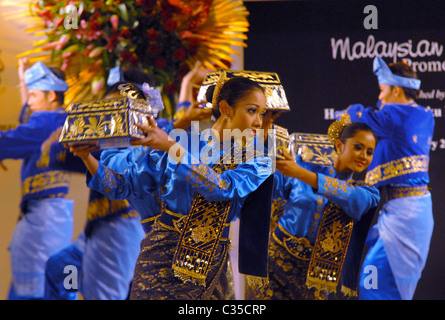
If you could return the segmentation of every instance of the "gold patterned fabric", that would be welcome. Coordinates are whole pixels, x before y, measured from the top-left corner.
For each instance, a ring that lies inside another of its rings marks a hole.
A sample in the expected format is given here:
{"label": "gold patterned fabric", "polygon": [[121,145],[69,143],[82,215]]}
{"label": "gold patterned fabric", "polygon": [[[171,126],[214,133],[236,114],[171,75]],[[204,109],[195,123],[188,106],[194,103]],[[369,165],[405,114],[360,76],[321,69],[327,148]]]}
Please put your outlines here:
{"label": "gold patterned fabric", "polygon": [[212,263],[207,274],[205,286],[200,285],[189,281],[185,282],[175,276],[172,266],[173,258],[181,235],[179,231],[167,227],[156,221],[151,230],[140,244],[142,249],[137,260],[130,296],[130,300],[223,300],[233,297],[233,289],[230,288],[231,279],[228,265],[229,241],[220,241],[215,251]]}
{"label": "gold patterned fabric", "polygon": [[415,155],[413,156],[405,157],[400,159],[383,164],[378,166],[367,172],[365,181],[371,185],[375,185],[380,182],[399,176],[412,173],[424,172],[428,173],[429,163],[429,157],[425,155]]}
{"label": "gold patterned fabric", "polygon": [[326,300],[326,295],[315,288],[308,288],[306,285],[306,277],[309,264],[309,260],[298,259],[293,255],[284,247],[278,242],[276,237],[272,237],[269,248],[269,258],[268,273],[269,281],[267,285],[259,286],[248,285],[246,295],[247,299],[252,300]]}
{"label": "gold patterned fabric", "polygon": [[27,178],[22,182],[22,196],[30,194],[38,193],[48,189],[64,187],[69,187],[69,175],[66,171],[54,170],[34,175]]}
{"label": "gold patterned fabric", "polygon": [[325,291],[329,293],[337,291],[337,287],[339,283],[343,264],[346,255],[353,226],[353,219],[348,216],[344,213],[343,209],[331,202],[329,202],[326,208],[321,222],[312,254],[309,266],[306,283],[308,287],[316,287],[317,289]]}
{"label": "gold patterned fabric", "polygon": [[191,281],[205,286],[207,277],[224,230],[230,206],[231,201],[219,201],[209,202],[201,195],[197,193],[194,197],[192,207],[181,228],[181,236],[173,260],[173,269],[176,275],[184,281]]}
{"label": "gold patterned fabric", "polygon": [[278,198],[272,200],[271,218],[270,227],[271,232],[276,229],[279,219],[283,216],[284,212],[284,207],[287,201],[286,199]]}
{"label": "gold patterned fabric", "polygon": [[419,196],[424,195],[429,193],[428,187],[425,185],[426,186],[412,187],[391,187],[387,186],[385,187],[388,200],[399,198],[414,196]]}

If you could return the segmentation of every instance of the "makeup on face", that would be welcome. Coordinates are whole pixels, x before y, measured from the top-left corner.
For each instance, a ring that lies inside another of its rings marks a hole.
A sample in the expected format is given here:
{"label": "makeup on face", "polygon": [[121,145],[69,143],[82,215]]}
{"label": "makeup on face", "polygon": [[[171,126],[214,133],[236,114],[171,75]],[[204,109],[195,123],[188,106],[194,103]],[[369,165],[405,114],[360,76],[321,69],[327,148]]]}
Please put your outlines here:
{"label": "makeup on face", "polygon": [[376,141],[374,136],[371,132],[360,130],[353,137],[346,139],[345,143],[342,146],[341,155],[339,156],[341,165],[339,171],[347,171],[359,173],[363,171],[368,167],[372,160],[374,151],[376,145]]}

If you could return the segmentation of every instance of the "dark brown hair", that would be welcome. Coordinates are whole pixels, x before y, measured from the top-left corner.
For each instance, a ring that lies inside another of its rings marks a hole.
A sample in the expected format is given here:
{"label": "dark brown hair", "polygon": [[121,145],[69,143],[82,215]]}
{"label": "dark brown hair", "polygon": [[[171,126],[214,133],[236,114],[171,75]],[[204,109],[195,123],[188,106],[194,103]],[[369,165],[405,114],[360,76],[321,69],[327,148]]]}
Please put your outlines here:
{"label": "dark brown hair", "polygon": [[[403,62],[398,62],[394,63],[390,63],[388,66],[393,74],[396,75],[409,78],[413,78],[418,79],[418,77],[416,73],[407,63]],[[406,97],[410,99],[416,99],[418,96],[420,90],[410,88],[402,87],[401,87],[403,90]]]}

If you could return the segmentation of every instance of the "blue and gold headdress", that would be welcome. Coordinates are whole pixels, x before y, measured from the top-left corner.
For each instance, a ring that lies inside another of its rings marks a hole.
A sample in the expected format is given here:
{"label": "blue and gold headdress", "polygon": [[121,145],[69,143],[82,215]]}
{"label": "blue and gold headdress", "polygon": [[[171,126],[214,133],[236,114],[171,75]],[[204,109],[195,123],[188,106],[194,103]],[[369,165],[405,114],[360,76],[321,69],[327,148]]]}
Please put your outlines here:
{"label": "blue and gold headdress", "polygon": [[67,92],[68,86],[66,82],[58,77],[47,67],[41,62],[36,62],[33,66],[26,70],[24,74],[25,82],[26,86],[30,89],[35,89],[45,91]]}

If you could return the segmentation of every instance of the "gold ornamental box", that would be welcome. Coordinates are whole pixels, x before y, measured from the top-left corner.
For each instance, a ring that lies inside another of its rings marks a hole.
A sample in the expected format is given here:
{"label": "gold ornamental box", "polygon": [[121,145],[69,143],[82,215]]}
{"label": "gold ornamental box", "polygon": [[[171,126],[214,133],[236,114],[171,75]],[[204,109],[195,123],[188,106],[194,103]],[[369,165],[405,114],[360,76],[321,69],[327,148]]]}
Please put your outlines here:
{"label": "gold ornamental box", "polygon": [[151,107],[148,101],[141,99],[134,99],[128,96],[123,96],[118,98],[81,102],[74,102],[70,107],[59,140],[60,143],[65,143],[69,145],[82,144],[97,144],[100,149],[115,148],[122,148],[130,146],[130,140],[143,138],[146,136],[136,126],[136,124],[147,124],[149,115],[155,113],[155,109]]}
{"label": "gold ornamental box", "polygon": [[303,161],[323,165],[328,165],[334,162],[336,153],[334,147],[326,134],[306,133],[292,133],[289,137],[290,148],[292,156],[300,155]]}

